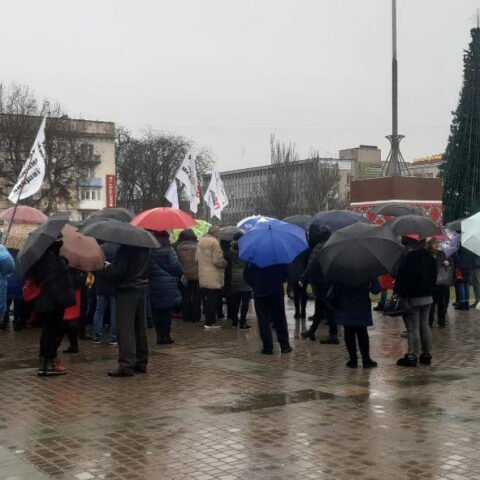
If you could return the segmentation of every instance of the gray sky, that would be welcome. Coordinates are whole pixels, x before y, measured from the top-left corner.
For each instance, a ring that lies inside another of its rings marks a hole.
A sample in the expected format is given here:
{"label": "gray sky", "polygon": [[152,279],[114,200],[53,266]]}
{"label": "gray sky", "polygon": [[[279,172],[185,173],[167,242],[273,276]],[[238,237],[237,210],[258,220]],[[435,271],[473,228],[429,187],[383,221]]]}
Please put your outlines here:
{"label": "gray sky", "polygon": [[[222,170],[267,163],[269,159],[269,133],[274,132],[283,140],[296,142],[299,155],[304,156],[314,147],[327,156],[335,155],[339,149],[365,144],[377,144],[387,156],[389,146],[384,137],[391,129],[390,84],[391,25],[390,20],[390,0],[240,0],[4,0],[2,4],[1,53],[0,81],[15,81],[30,85],[38,94],[61,102],[72,116],[113,121],[137,131],[148,126],[189,136],[198,144],[211,148]],[[402,150],[405,158],[442,152],[447,142],[452,111],[456,108],[462,77],[462,54],[468,43],[478,0],[398,0],[400,107],[400,132],[406,135]]]}

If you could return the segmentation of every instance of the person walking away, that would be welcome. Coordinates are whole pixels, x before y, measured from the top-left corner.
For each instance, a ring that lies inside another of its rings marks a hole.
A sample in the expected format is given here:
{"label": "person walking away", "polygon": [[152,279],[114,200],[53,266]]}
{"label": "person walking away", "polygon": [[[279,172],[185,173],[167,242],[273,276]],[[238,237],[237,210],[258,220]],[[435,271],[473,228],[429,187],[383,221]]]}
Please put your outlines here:
{"label": "person walking away", "polygon": [[76,304],[75,294],[71,280],[66,260],[59,255],[63,243],[60,236],[46,251],[27,273],[27,278],[35,283],[40,289],[39,295],[34,302],[34,310],[38,320],[42,326],[42,331],[40,341],[40,362],[38,372],[38,376],[53,376],[65,374],[66,370],[61,364],[57,356],[58,341],[62,334],[62,325],[65,309]]}
{"label": "person walking away", "polygon": [[[3,321],[0,325],[0,330],[5,330],[7,327],[9,319],[10,308],[13,302],[13,314],[14,318],[13,323],[13,327],[14,331],[19,331],[26,327],[28,317],[29,309],[23,299],[23,293],[22,289],[26,278],[22,275],[17,275],[14,270],[11,275],[6,276],[7,283],[6,304],[5,313],[3,317]],[[8,249],[14,263],[19,250],[14,249]]]}
{"label": "person walking away", "polygon": [[288,267],[285,263],[261,268],[250,262],[245,270],[245,279],[252,288],[259,332],[263,345],[261,354],[272,355],[274,351],[273,339],[271,330],[272,324],[275,329],[282,353],[288,353],[292,351],[289,341],[288,326],[285,312],[284,293],[284,284],[288,278]]}
{"label": "person walking away", "polygon": [[246,320],[252,295],[252,290],[250,286],[246,281],[244,277],[245,270],[247,263],[239,258],[239,250],[238,241],[243,235],[243,233],[236,233],[231,244],[230,251],[231,275],[231,304],[232,328],[249,329],[251,325],[248,325]]}
{"label": "person walking away", "polygon": [[295,311],[294,318],[297,319],[306,319],[306,308],[308,296],[307,293],[307,285],[300,281],[302,276],[307,267],[310,251],[307,249],[300,253],[292,262],[289,266],[289,272],[288,283],[291,287],[292,291]]}
{"label": "person walking away", "polygon": [[199,286],[199,280],[198,265],[195,259],[197,248],[197,238],[192,229],[184,229],[179,236],[179,242],[177,246],[177,254],[183,270],[183,279],[184,287],[181,292],[182,294],[182,300],[183,320],[186,322],[196,322],[200,321],[201,311],[201,296]]}
{"label": "person walking away", "polygon": [[405,356],[397,360],[397,365],[407,367],[415,367],[418,361],[423,364],[430,365],[432,358],[432,336],[429,321],[430,311],[433,300],[433,294],[437,279],[437,266],[436,261],[426,249],[425,240],[416,241],[416,247],[405,256],[399,266],[394,287],[394,293],[409,301],[411,311],[403,316],[407,332],[408,351]]}
{"label": "person walking away", "polygon": [[217,323],[217,308],[219,296],[224,285],[224,272],[227,265],[219,240],[220,228],[214,225],[210,227],[207,234],[199,241],[196,254],[196,259],[198,263],[199,275],[199,287],[203,290],[206,300],[206,318],[205,329],[221,328]]}
{"label": "person walking away", "polygon": [[182,276],[183,272],[182,268],[176,253],[170,243],[168,231],[152,232],[160,243],[160,247],[152,251],[150,262],[150,296],[154,323],[157,336],[157,344],[162,345],[171,344],[175,342],[171,337],[172,308],[181,303],[181,295],[178,285],[178,280]]}
{"label": "person walking away", "polygon": [[225,301],[227,311],[226,318],[232,320],[232,308],[231,285],[232,266],[231,264],[230,253],[231,241],[224,240],[220,240],[220,245],[222,249],[224,257],[226,261],[226,266],[224,270],[224,285],[220,293],[217,305],[217,319],[224,319],[225,317],[223,306]]}
{"label": "person walking away", "polygon": [[449,291],[453,278],[453,266],[446,257],[445,253],[440,250],[438,240],[432,237],[427,243],[427,250],[432,256],[435,259],[437,268],[437,275],[436,284],[434,288],[432,297],[433,301],[430,311],[429,322],[430,327],[432,327],[435,319],[435,311],[437,311],[438,325],[442,328],[446,326],[446,318],[447,302]]}
{"label": "person walking away", "polygon": [[311,326],[307,331],[302,333],[302,338],[307,338],[313,341],[316,339],[315,335],[321,321],[326,317],[329,329],[329,338],[320,341],[321,344],[331,344],[335,345],[339,344],[338,335],[338,329],[333,312],[325,298],[330,286],[324,275],[320,265],[320,251],[331,236],[331,230],[326,226],[322,226],[312,225],[309,232],[309,242],[312,249],[308,261],[307,267],[301,276],[300,284],[303,288],[309,283],[311,284],[315,302],[315,312],[313,322]]}
{"label": "person walking away", "polygon": [[472,274],[476,261],[476,255],[462,246],[457,253],[453,256],[455,264],[455,280],[457,292],[457,304],[454,309],[468,311],[470,307],[470,283],[472,278]]}
{"label": "person walking away", "polygon": [[62,331],[57,348],[59,348],[64,337],[67,336],[69,343],[69,347],[63,350],[63,353],[78,353],[79,351],[78,339],[79,333],[79,323],[81,314],[82,290],[87,278],[87,273],[71,268],[70,267],[69,272],[75,294],[76,304],[65,309],[62,325]]}
{"label": "person walking away", "polygon": [[0,244],[0,320],[4,322],[4,317],[8,314],[7,299],[8,282],[8,278],[11,277],[15,270],[15,262],[12,256],[6,247]]}
{"label": "person walking away", "polygon": [[[111,276],[105,271],[99,271],[95,273],[96,299],[96,304],[95,313],[93,319],[93,343],[98,344],[102,343],[103,339],[104,324],[105,320],[105,315],[108,308],[109,314],[109,344],[113,346],[117,346],[116,307],[116,300]],[[114,243],[102,243],[101,247],[104,253],[106,261],[110,263],[113,262],[118,251],[119,247]]]}
{"label": "person walking away", "polygon": [[146,373],[148,361],[148,346],[146,330],[146,305],[145,294],[147,290],[149,281],[149,269],[150,253],[149,249],[124,245],[121,245],[111,264],[106,263],[106,272],[110,275],[116,298],[116,314],[117,336],[119,351],[118,366],[107,374],[112,377],[128,377],[133,376],[135,372],[140,373]]}
{"label": "person walking away", "polygon": [[349,355],[349,360],[346,365],[348,368],[357,368],[358,364],[357,355],[357,341],[362,359],[363,368],[373,368],[377,367],[377,362],[373,361],[370,356],[370,347],[368,331],[367,327],[373,326],[370,293],[377,294],[382,290],[377,280],[358,286],[351,286],[340,283],[333,284],[333,289],[331,302],[335,310],[335,318],[338,324],[344,326],[344,336],[346,348]]}

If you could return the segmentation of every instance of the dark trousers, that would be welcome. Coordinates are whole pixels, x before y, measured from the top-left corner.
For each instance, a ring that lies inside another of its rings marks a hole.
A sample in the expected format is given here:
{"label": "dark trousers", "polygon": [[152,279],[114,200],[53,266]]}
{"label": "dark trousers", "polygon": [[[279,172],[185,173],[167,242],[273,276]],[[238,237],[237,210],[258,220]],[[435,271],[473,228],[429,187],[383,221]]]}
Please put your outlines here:
{"label": "dark trousers", "polygon": [[72,349],[78,349],[78,338],[79,322],[76,320],[63,320],[62,323],[61,335],[59,339],[57,348],[59,348],[62,341],[65,336],[67,336],[70,345],[68,346]]}
{"label": "dark trousers", "polygon": [[295,309],[295,315],[304,318],[306,317],[306,311],[307,299],[308,299],[306,286],[302,287],[297,283],[293,283],[293,297]]}
{"label": "dark trousers", "polygon": [[206,325],[215,325],[217,318],[217,311],[221,291],[220,289],[204,289],[205,300],[205,304],[206,312],[205,311],[206,319]]}
{"label": "dark trousers", "polygon": [[38,312],[37,317],[38,321],[41,322],[42,327],[42,331],[40,339],[40,356],[46,360],[54,360],[57,356],[57,351],[59,340],[62,334],[62,326],[64,313],[64,309],[59,309],[49,312]]}
{"label": "dark trousers", "polygon": [[358,327],[344,326],[344,334],[346,347],[350,357],[350,360],[357,360],[357,340],[363,362],[370,359],[369,344],[369,339],[367,327]]}
{"label": "dark trousers", "polygon": [[152,309],[153,321],[155,326],[157,337],[157,342],[163,340],[170,339],[171,328],[172,318],[172,309],[170,308],[168,309]]}
{"label": "dark trousers", "polygon": [[441,326],[445,325],[446,321],[446,314],[447,304],[449,293],[449,286],[437,285],[433,292],[433,302],[431,306],[429,322],[430,326],[432,326],[434,322],[435,316],[435,310],[437,310],[438,320],[438,324]]}
{"label": "dark trousers", "polygon": [[13,324],[15,330],[19,330],[25,328],[30,310],[25,301],[21,298],[8,298],[6,305],[7,306],[4,319],[4,324],[8,323],[9,319],[9,312],[13,302],[13,313],[14,317]]}
{"label": "dark trousers", "polygon": [[318,328],[321,321],[326,318],[329,329],[329,336],[334,337],[338,336],[338,327],[336,323],[335,318],[334,311],[326,306],[321,290],[312,285],[312,289],[314,294],[315,304],[315,310],[314,319],[310,328],[310,332],[314,335]]}
{"label": "dark trousers", "polygon": [[201,295],[198,280],[191,280],[186,283],[188,284],[183,286],[182,293],[182,300],[183,320],[187,322],[197,322],[200,320],[201,312]]}
{"label": "dark trousers", "polygon": [[246,321],[246,316],[247,316],[251,298],[252,295],[250,291],[245,292],[237,291],[231,293],[231,306],[232,324],[237,326],[239,319],[239,312],[240,314],[240,323],[245,325]]}
{"label": "dark trousers", "polygon": [[118,292],[117,297],[117,307],[116,311],[117,325],[117,333],[119,348],[119,357],[118,364],[120,369],[125,370],[133,370],[135,366],[144,367],[148,364],[148,347],[146,329],[146,303],[145,292],[131,289]]}
{"label": "dark trousers", "polygon": [[271,296],[255,297],[254,302],[260,336],[265,350],[273,350],[273,340],[271,328],[272,323],[276,331],[277,338],[281,348],[285,348],[289,346],[289,339],[287,321],[285,312],[284,295]]}

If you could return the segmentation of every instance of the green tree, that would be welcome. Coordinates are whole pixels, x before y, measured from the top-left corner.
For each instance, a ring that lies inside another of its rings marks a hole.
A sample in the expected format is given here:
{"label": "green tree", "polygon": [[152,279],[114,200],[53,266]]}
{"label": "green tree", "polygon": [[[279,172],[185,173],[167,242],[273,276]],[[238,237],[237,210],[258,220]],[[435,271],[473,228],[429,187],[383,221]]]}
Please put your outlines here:
{"label": "green tree", "polygon": [[444,181],[443,201],[444,205],[444,217],[447,222],[476,213],[480,208],[480,28],[472,28],[471,33],[472,38],[468,49],[464,54],[464,78],[457,109],[453,114],[453,119],[442,174]]}

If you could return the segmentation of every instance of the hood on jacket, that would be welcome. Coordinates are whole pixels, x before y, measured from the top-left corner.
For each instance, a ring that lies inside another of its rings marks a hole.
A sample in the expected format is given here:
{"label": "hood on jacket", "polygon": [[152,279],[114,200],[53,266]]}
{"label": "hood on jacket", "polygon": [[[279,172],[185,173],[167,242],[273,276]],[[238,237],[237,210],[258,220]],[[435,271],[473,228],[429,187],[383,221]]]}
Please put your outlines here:
{"label": "hood on jacket", "polygon": [[310,248],[314,248],[318,244],[327,242],[330,237],[332,233],[331,229],[325,225],[314,225],[316,224],[310,226],[309,233],[308,237],[309,239]]}

